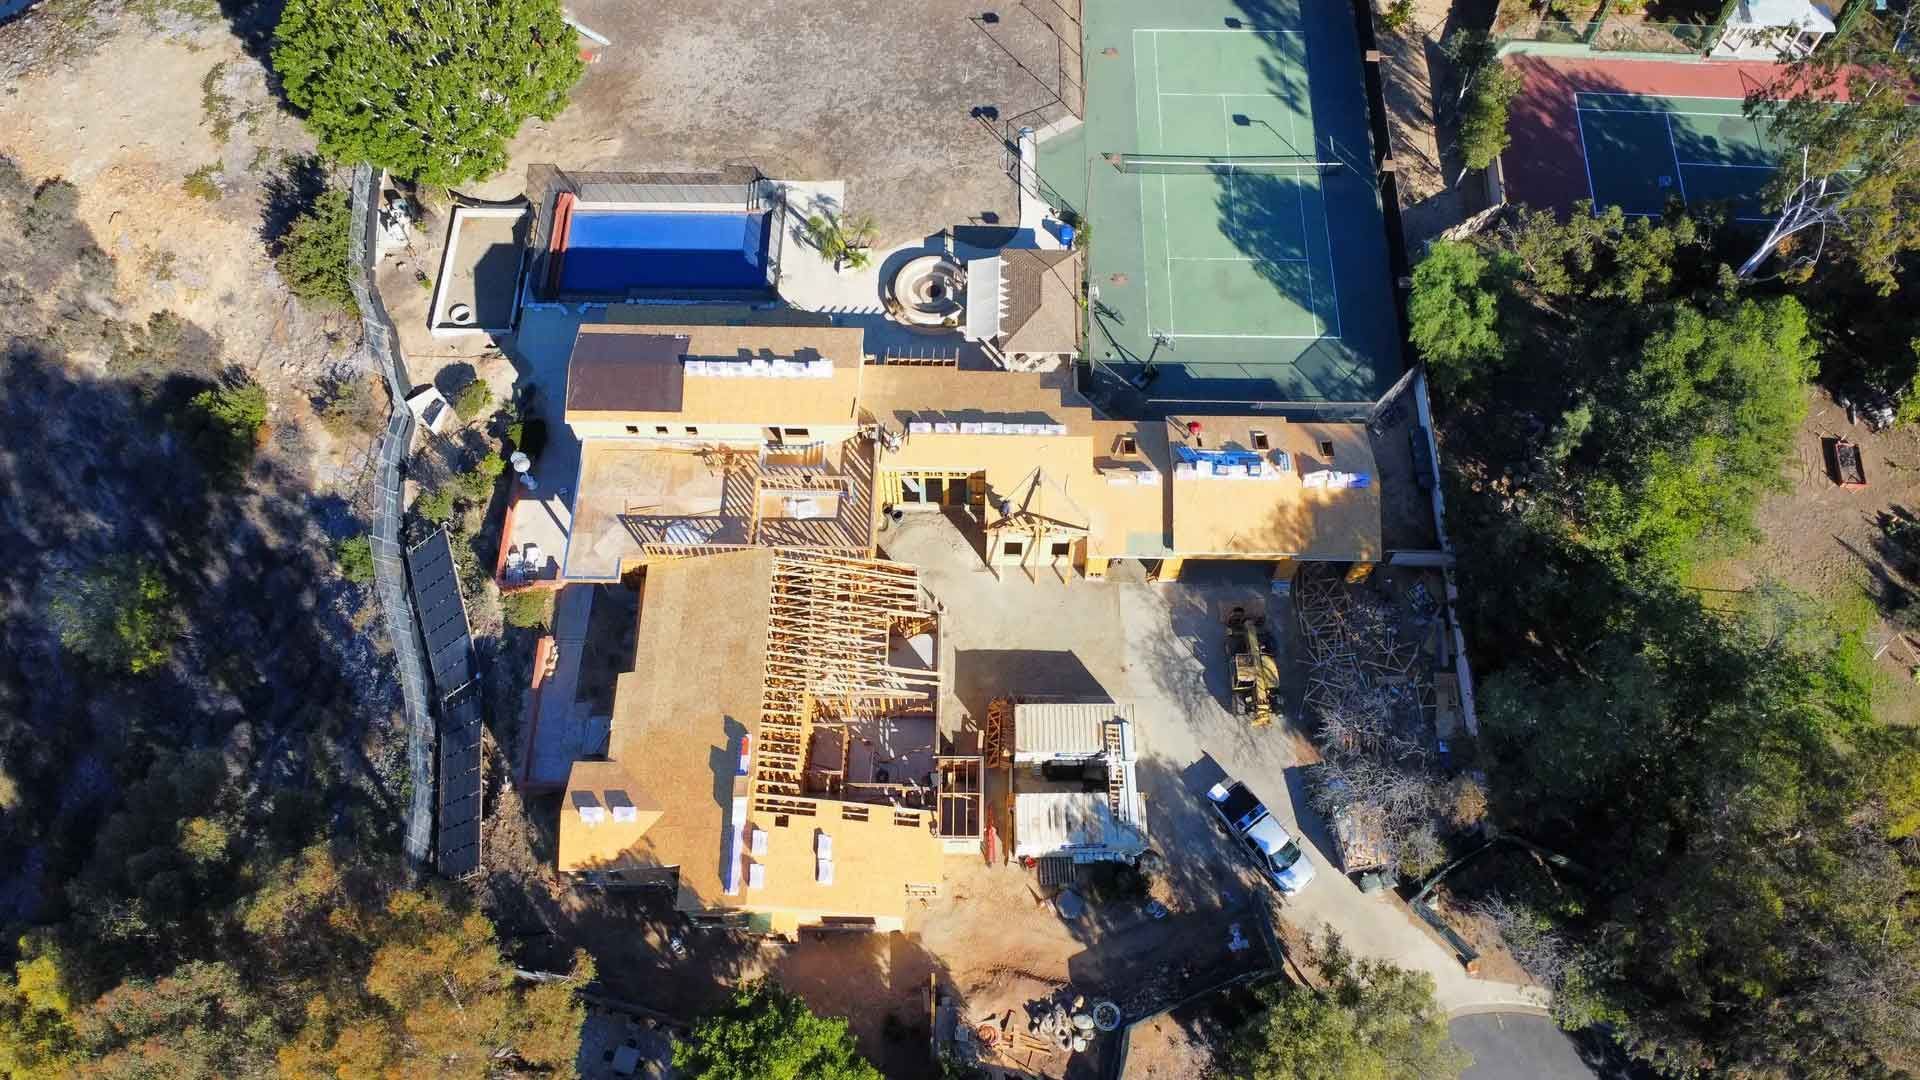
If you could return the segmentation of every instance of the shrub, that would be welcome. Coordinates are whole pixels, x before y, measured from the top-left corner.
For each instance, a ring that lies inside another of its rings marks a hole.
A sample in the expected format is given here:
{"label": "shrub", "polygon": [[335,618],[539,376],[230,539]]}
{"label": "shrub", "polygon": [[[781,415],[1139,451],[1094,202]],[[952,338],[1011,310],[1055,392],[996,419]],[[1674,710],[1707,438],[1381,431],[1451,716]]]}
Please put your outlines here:
{"label": "shrub", "polygon": [[202,166],[186,176],[182,183],[183,190],[190,196],[210,202],[219,200],[223,194],[215,178],[220,173],[220,167],[217,163]]}
{"label": "shrub", "polygon": [[553,593],[550,589],[530,588],[504,594],[500,600],[506,625],[522,629],[545,629],[550,625],[553,606]]}
{"label": "shrub", "polygon": [[204,374],[214,371],[218,358],[218,345],[206,332],[171,311],[153,313],[144,325],[114,324],[116,328],[125,327],[117,336],[107,362],[107,370],[116,377],[129,378],[181,372]]}
{"label": "shrub", "polygon": [[512,444],[514,449],[536,460],[548,440],[547,425],[543,419],[536,417],[517,422],[509,428],[508,439]]}
{"label": "shrub", "polygon": [[360,534],[340,542],[335,549],[336,563],[343,577],[356,584],[365,584],[374,581],[374,567],[369,535]]}
{"label": "shrub", "polygon": [[31,202],[21,209],[20,217],[22,229],[28,238],[40,236],[72,223],[77,210],[79,194],[76,186],[63,179],[55,178],[46,181],[37,189]]}
{"label": "shrub", "polygon": [[376,434],[381,430],[385,419],[384,391],[378,379],[372,376],[341,378],[323,388],[324,399],[318,411],[322,425],[337,438]]}
{"label": "shrub", "polygon": [[485,379],[476,378],[460,390],[456,396],[454,403],[455,410],[463,419],[469,421],[488,414],[493,410],[494,397],[490,386]]}
{"label": "shrub", "polygon": [[230,481],[237,478],[251,462],[269,409],[265,389],[244,377],[195,395],[188,404],[182,423],[189,444],[216,479]]}
{"label": "shrub", "polygon": [[358,310],[352,287],[355,270],[350,263],[351,206],[346,192],[337,189],[324,192],[315,199],[310,210],[294,220],[275,257],[275,266],[295,296],[312,306],[352,313]]}
{"label": "shrub", "polygon": [[1415,12],[1413,0],[1392,0],[1385,12],[1381,14],[1379,20],[1381,27],[1391,32],[1399,32],[1411,25]]}
{"label": "shrub", "polygon": [[435,523],[443,523],[452,517],[455,492],[452,487],[443,487],[424,493],[417,498],[413,506],[414,511],[427,521]]}
{"label": "shrub", "polygon": [[142,561],[122,557],[103,564],[66,584],[48,607],[64,646],[98,666],[113,671],[139,675],[166,664],[182,626],[175,593],[154,565]]}

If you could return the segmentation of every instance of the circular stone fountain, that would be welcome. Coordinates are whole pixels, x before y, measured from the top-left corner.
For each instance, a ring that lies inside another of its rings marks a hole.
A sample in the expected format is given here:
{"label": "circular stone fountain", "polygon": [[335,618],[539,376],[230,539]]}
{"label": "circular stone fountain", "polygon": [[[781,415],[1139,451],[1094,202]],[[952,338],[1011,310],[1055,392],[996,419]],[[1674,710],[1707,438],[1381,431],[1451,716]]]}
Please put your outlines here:
{"label": "circular stone fountain", "polygon": [[962,319],[964,275],[962,270],[943,255],[929,254],[909,260],[896,272],[889,286],[891,306],[896,317],[907,325],[925,327],[956,327]]}

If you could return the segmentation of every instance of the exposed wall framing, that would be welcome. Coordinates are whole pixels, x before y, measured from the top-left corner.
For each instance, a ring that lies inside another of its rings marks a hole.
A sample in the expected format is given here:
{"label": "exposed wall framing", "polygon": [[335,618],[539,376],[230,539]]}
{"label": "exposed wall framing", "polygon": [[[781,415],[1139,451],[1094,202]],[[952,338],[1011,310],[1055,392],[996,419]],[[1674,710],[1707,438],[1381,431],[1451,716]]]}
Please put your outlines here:
{"label": "exposed wall framing", "polygon": [[806,802],[805,777],[811,727],[818,721],[889,715],[929,705],[938,691],[938,672],[898,667],[889,662],[889,644],[896,627],[929,618],[916,568],[900,564],[784,550],[775,555],[768,619],[764,699],[755,753],[753,792],[755,809],[778,813],[795,812],[794,803]]}
{"label": "exposed wall framing", "polygon": [[982,811],[983,789],[983,759],[976,756],[944,756],[936,758],[936,774],[938,778],[938,833],[942,838],[976,840],[983,835],[984,821]]}

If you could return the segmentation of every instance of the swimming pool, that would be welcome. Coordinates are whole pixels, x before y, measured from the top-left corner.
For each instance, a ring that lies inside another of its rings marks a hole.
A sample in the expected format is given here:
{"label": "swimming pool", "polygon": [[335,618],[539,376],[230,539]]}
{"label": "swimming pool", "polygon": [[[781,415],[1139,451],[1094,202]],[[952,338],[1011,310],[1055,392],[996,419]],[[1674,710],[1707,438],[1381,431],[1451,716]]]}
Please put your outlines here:
{"label": "swimming pool", "polygon": [[560,293],[575,296],[622,296],[641,291],[662,292],[717,290],[768,290],[771,286],[768,267],[771,215],[765,211],[684,211],[616,210],[574,206],[562,208],[566,218],[557,221],[552,282]]}

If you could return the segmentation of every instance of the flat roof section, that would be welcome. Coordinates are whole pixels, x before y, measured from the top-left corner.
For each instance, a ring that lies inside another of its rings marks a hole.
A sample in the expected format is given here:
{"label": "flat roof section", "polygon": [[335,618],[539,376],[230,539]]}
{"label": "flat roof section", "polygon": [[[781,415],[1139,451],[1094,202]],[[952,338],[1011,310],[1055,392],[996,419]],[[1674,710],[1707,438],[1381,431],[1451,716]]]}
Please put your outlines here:
{"label": "flat roof section", "polygon": [[527,207],[456,207],[451,217],[447,241],[436,280],[436,294],[430,317],[430,329],[435,335],[510,332],[515,324],[520,279],[531,225],[531,213]]}
{"label": "flat roof section", "polygon": [[1097,755],[1105,751],[1105,728],[1110,721],[1134,723],[1134,710],[1131,704],[1098,703],[1023,703],[1015,706],[1014,751],[1016,761],[1040,761],[1059,756],[1080,757]]}

